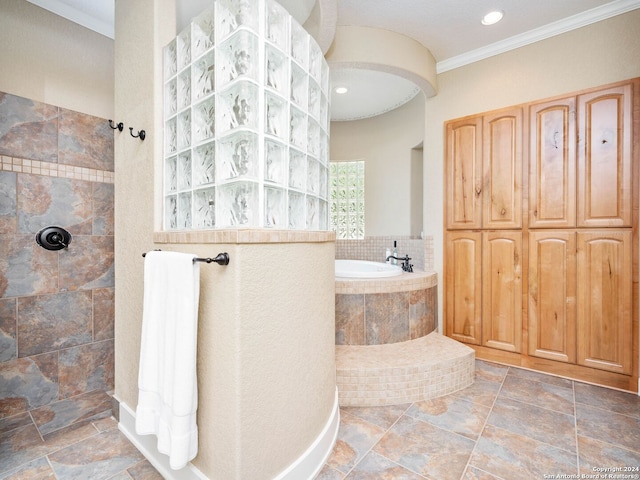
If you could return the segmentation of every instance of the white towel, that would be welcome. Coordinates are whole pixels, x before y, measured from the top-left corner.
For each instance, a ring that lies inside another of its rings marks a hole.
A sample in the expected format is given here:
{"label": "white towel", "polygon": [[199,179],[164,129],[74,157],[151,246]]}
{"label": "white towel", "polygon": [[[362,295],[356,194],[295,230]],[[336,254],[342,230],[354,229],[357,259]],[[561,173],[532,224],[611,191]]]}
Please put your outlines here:
{"label": "white towel", "polygon": [[158,438],[157,448],[160,452],[169,456],[171,469],[181,469],[196,456],[198,448],[198,434],[196,422],[197,398],[196,358],[197,336],[197,322],[199,295],[199,262],[193,262],[194,255],[165,251],[153,251],[146,254],[144,264],[144,293],[142,331],[138,385],[139,397],[136,412],[136,431],[138,435],[156,434]]}

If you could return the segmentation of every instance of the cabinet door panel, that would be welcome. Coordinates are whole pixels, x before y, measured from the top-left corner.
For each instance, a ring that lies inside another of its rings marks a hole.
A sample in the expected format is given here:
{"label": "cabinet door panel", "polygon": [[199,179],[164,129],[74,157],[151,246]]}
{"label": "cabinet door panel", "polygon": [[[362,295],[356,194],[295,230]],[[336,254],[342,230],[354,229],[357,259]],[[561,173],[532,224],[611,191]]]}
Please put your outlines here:
{"label": "cabinet door panel", "polygon": [[493,231],[495,232],[483,232],[482,253],[483,257],[482,268],[483,289],[482,334],[483,345],[513,352],[521,352],[522,328],[522,281],[521,252],[522,236],[521,232]]}
{"label": "cabinet door panel", "polygon": [[521,211],[522,201],[522,113],[520,107],[485,115],[483,125],[483,156],[485,179],[483,202],[483,228],[498,228],[511,229],[520,228],[522,224],[522,215]]}
{"label": "cabinet door panel", "polygon": [[473,118],[449,123],[446,128],[447,148],[445,167],[447,182],[447,229],[473,229],[481,227],[481,199],[483,186],[482,171],[482,117]]}
{"label": "cabinet door panel", "polygon": [[481,266],[481,246],[482,238],[480,232],[449,232],[447,236],[446,279],[446,319],[447,335],[455,339],[466,343],[481,344],[481,309],[482,305]]}
{"label": "cabinet door panel", "polygon": [[534,228],[566,228],[575,226],[575,97],[563,100],[532,105],[530,109],[530,149],[529,190],[529,227]]}
{"label": "cabinet door panel", "polygon": [[632,226],[631,157],[631,125],[632,103],[631,84],[583,95],[578,97],[579,138],[578,155],[578,226],[591,227]]}
{"label": "cabinet door panel", "polygon": [[611,230],[578,232],[578,297],[578,363],[587,366],[627,374],[632,373],[632,230]]}
{"label": "cabinet door panel", "polygon": [[576,363],[576,233],[569,231],[538,231],[529,233],[529,272],[528,309],[529,355],[565,362]]}

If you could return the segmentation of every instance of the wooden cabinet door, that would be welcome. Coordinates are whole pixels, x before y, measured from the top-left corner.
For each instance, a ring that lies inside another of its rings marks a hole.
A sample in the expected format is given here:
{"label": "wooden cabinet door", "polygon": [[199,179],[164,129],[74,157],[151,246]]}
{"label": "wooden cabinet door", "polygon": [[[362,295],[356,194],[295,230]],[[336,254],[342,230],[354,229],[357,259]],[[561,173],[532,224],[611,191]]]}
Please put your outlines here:
{"label": "wooden cabinet door", "polygon": [[577,233],[578,252],[577,269],[578,335],[578,364],[625,374],[632,374],[632,230],[607,229]]}
{"label": "wooden cabinet door", "polygon": [[483,229],[516,229],[522,227],[522,108],[513,108],[488,114],[483,117],[483,160],[485,179],[485,184],[483,198]]}
{"label": "wooden cabinet door", "polygon": [[483,233],[482,253],[483,257],[482,266],[482,345],[512,352],[521,352],[522,336],[522,267],[521,263],[522,255],[522,232],[492,231]]}
{"label": "wooden cabinet door", "polygon": [[575,96],[567,99],[532,105],[529,110],[530,130],[529,169],[529,228],[564,228],[575,227],[575,184],[576,180],[575,149],[576,142],[575,115]]}
{"label": "wooden cabinet door", "polygon": [[481,253],[482,236],[480,232],[448,232],[446,236],[446,276],[445,280],[446,290],[446,334],[451,337],[462,342],[481,345],[482,282],[481,271],[482,258]]}
{"label": "wooden cabinet door", "polygon": [[528,351],[530,355],[570,363],[576,363],[576,235],[574,231],[547,231],[529,231],[529,264],[528,275],[529,279],[528,298]]}
{"label": "wooden cabinet door", "polygon": [[482,117],[474,117],[448,123],[446,127],[446,158],[445,162],[446,174],[446,195],[447,229],[476,229],[481,227],[483,179],[482,166]]}
{"label": "wooden cabinet door", "polygon": [[578,223],[582,227],[611,227],[632,225],[632,173],[631,169],[632,127],[632,85],[628,84],[578,96]]}

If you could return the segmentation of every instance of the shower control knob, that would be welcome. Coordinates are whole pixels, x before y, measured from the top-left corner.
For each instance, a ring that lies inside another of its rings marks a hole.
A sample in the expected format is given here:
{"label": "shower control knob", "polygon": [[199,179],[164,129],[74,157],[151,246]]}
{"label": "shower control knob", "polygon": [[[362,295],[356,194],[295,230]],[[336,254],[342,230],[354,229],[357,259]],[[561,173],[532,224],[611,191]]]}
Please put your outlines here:
{"label": "shower control knob", "polygon": [[67,248],[72,238],[70,233],[62,227],[52,226],[42,228],[36,235],[36,242],[45,249],[55,251]]}

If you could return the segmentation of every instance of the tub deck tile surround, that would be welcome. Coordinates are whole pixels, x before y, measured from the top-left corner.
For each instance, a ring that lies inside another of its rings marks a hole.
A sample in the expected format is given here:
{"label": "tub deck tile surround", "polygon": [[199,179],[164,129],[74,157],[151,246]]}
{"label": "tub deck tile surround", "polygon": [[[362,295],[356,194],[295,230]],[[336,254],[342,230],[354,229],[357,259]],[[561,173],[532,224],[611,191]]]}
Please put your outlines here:
{"label": "tub deck tile surround", "polygon": [[336,292],[335,299],[336,345],[372,345],[402,342],[427,335],[437,328],[437,274],[433,272],[416,272],[378,279],[362,278],[354,279],[336,278],[335,285]]}
{"label": "tub deck tile surround", "polygon": [[404,342],[380,345],[336,345],[336,358],[337,380],[339,403],[341,407],[357,407],[395,405],[431,399],[446,395],[470,386],[474,380],[475,353],[470,347],[434,332],[426,336]]}
{"label": "tub deck tile surround", "polygon": [[399,292],[397,293],[383,293],[371,295],[365,295],[364,309],[365,323],[364,333],[366,345],[373,345],[399,342],[411,339],[410,332],[409,307],[410,292]]}
{"label": "tub deck tile surround", "polygon": [[386,249],[392,247],[394,241],[397,241],[398,250],[399,256],[409,255],[416,270],[430,271],[434,269],[433,237],[427,234],[423,238],[412,236],[393,235],[395,236],[367,236],[363,239],[336,239],[336,259],[363,260],[381,262],[385,262]]}
{"label": "tub deck tile surround", "polygon": [[411,339],[416,339],[429,334],[437,329],[437,287],[433,287],[427,290],[410,291],[409,310],[409,324]]}
{"label": "tub deck tile surround", "polygon": [[364,298],[365,294],[356,294],[352,295],[335,295],[335,341],[336,345],[354,344],[365,344],[365,331],[364,327],[365,323]]}
{"label": "tub deck tile surround", "polygon": [[376,293],[389,293],[422,290],[437,286],[437,272],[432,272],[416,271],[412,273],[404,273],[398,276],[379,279],[349,279],[337,278],[335,283],[336,285],[336,294],[350,294],[363,293],[367,294]]}

